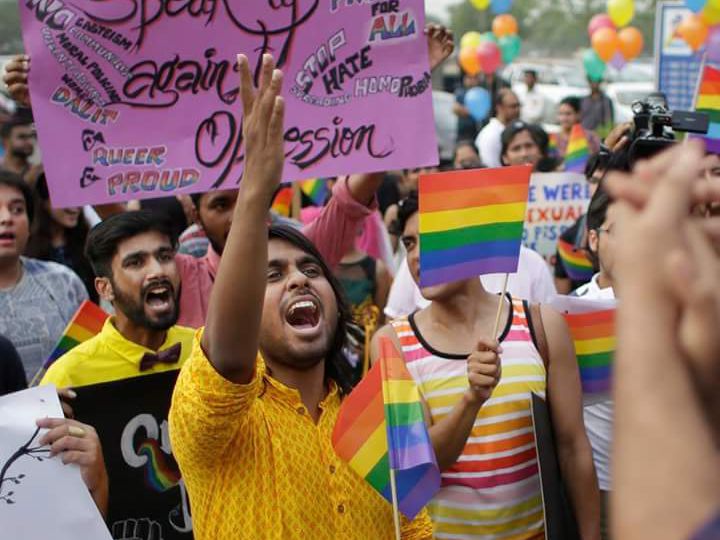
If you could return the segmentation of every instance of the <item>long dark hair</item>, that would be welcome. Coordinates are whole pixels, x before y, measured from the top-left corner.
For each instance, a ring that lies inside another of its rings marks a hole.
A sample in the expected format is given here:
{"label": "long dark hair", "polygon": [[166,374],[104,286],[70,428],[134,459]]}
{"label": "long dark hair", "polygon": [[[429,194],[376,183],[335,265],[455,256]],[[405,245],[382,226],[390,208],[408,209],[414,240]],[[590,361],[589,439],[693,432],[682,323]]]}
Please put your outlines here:
{"label": "long dark hair", "polygon": [[[53,219],[48,209],[49,195],[45,174],[41,173],[37,180],[34,191],[34,200],[35,214],[31,229],[31,234],[25,252],[27,256],[43,260],[55,261],[52,240]],[[84,254],[84,248],[89,229],[87,221],[81,213],[76,227],[64,229],[65,243],[64,247],[65,255],[70,267],[81,279],[85,285],[91,298],[97,303],[98,296],[94,286],[94,274],[92,268]]]}
{"label": "long dark hair", "polygon": [[330,285],[336,298],[338,313],[337,324],[331,345],[325,359],[325,377],[332,380],[337,384],[342,395],[348,394],[352,389],[353,373],[350,365],[343,353],[343,349],[346,344],[348,325],[352,318],[348,302],[345,297],[340,284],[327,265],[319,251],[311,241],[295,228],[285,225],[272,225],[269,229],[269,239],[279,239],[289,243],[316,259],[324,276]]}

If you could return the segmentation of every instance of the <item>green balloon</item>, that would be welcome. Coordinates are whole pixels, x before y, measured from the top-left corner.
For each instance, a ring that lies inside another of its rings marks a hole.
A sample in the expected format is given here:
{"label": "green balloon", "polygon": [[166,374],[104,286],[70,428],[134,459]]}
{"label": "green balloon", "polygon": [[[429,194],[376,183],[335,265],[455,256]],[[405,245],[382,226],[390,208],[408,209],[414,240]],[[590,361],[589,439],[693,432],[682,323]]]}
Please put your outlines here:
{"label": "green balloon", "polygon": [[597,54],[594,50],[588,49],[583,54],[583,63],[587,76],[593,81],[598,82],[603,80],[606,68],[606,64]]}
{"label": "green balloon", "polygon": [[508,35],[500,38],[499,43],[502,55],[503,63],[508,64],[512,62],[520,53],[522,44],[519,36],[515,35]]}
{"label": "green balloon", "polygon": [[493,32],[489,31],[482,34],[481,35],[481,39],[483,42],[487,41],[491,41],[499,45],[499,43],[498,39]]}

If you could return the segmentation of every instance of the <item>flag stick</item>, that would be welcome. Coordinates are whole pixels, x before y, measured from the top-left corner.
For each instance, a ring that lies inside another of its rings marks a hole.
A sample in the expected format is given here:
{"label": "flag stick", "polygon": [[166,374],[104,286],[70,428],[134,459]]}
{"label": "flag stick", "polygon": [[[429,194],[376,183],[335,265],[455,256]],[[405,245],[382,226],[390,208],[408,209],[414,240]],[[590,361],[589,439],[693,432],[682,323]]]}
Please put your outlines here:
{"label": "flag stick", "polygon": [[502,313],[502,308],[504,304],[505,295],[506,295],[509,277],[509,273],[505,273],[503,288],[502,293],[501,293],[496,316],[492,337],[493,340],[497,339],[497,335],[499,330],[500,321]]}
{"label": "flag stick", "polygon": [[[704,76],[704,72],[707,60],[707,52],[702,55],[698,78],[696,82],[695,89],[693,95],[693,109],[697,109],[697,104],[699,97],[700,90]],[[684,137],[683,144],[688,143],[690,139],[689,134],[686,133]]]}
{"label": "flag stick", "polygon": [[395,534],[396,540],[401,540],[400,522],[399,513],[399,507],[397,489],[395,474],[395,470],[392,468],[390,468],[390,475],[391,489],[393,512],[393,517],[395,530]]}
{"label": "flag stick", "polygon": [[302,197],[301,188],[299,182],[294,182],[292,185],[292,199],[290,217],[296,220],[300,220],[300,215],[302,203]]}

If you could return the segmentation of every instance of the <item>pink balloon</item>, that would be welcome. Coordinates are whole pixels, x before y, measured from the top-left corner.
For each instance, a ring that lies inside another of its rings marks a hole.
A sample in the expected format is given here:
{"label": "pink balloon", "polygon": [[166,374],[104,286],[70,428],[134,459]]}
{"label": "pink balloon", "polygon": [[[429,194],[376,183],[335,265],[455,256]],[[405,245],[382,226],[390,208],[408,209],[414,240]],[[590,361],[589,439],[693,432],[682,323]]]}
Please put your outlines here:
{"label": "pink balloon", "polygon": [[720,62],[720,25],[716,25],[711,27],[706,41],[706,50],[707,60],[714,62]]}
{"label": "pink balloon", "polygon": [[593,16],[588,25],[588,33],[590,38],[592,38],[593,34],[598,30],[602,28],[609,28],[616,29],[616,27],[609,15],[605,14],[598,14]]}
{"label": "pink balloon", "polygon": [[482,72],[486,74],[494,73],[502,65],[502,56],[501,51],[498,45],[492,41],[487,41],[480,44],[477,49],[478,60],[479,60]]}

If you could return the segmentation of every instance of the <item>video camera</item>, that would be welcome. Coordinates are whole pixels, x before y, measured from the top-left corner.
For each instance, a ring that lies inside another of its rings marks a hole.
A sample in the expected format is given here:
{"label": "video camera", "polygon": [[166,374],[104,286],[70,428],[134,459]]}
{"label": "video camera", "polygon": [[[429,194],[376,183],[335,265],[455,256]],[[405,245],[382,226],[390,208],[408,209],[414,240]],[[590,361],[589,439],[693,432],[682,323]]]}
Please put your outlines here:
{"label": "video camera", "polygon": [[681,132],[699,134],[707,134],[709,126],[709,114],[689,111],[669,111],[665,94],[658,92],[650,94],[645,100],[635,101],[632,105],[632,110],[634,114],[634,128],[630,136],[631,141],[628,152],[631,167],[638,160],[649,158],[676,142],[675,132]]}

